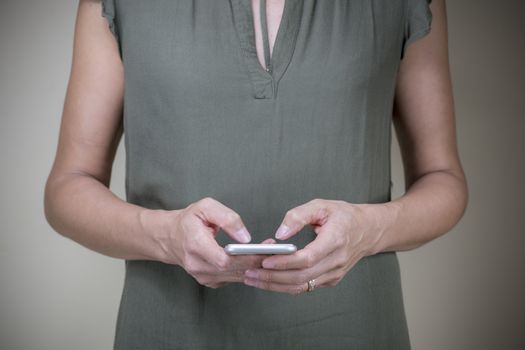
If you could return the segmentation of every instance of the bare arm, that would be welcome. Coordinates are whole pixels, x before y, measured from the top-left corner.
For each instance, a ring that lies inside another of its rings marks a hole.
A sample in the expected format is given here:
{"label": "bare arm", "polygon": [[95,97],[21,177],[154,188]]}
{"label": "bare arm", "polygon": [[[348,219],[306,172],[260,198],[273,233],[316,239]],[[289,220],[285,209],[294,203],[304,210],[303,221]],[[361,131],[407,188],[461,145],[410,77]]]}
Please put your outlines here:
{"label": "bare arm", "polygon": [[45,213],[48,221],[56,231],[91,249],[112,257],[131,259],[160,259],[158,248],[152,236],[145,233],[145,221],[152,212],[125,202],[118,198],[108,189],[115,152],[122,134],[122,112],[124,77],[122,64],[118,51],[117,43],[107,25],[106,19],[101,16],[101,6],[100,1],[83,0],[79,2],[75,31],[72,68],[65,101],[56,158],[45,188]]}
{"label": "bare arm", "polygon": [[400,68],[396,92],[394,122],[403,158],[407,191],[402,197],[390,203],[391,213],[391,224],[387,226],[378,246],[379,251],[407,250],[415,248],[447,232],[459,221],[466,207],[468,194],[465,176],[460,163],[457,147],[452,89],[449,69],[446,9],[445,0],[437,0],[432,2],[431,8],[433,15],[432,31],[425,37],[415,42],[409,46]]}

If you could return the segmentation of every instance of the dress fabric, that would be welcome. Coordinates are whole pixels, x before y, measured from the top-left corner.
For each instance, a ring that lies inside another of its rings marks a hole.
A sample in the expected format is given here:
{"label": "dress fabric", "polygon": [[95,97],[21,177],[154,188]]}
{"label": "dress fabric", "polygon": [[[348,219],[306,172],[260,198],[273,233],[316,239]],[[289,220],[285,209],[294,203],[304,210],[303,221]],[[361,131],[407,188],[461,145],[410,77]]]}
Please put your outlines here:
{"label": "dress fabric", "polygon": [[[287,211],[314,198],[345,200],[354,203],[380,203],[389,201],[391,188],[390,167],[391,119],[396,75],[407,45],[429,32],[431,17],[428,0],[286,0],[271,59],[266,68],[260,65],[257,56],[250,0],[104,0],[102,13],[117,41],[125,71],[124,122],[126,158],[126,200],[150,209],[180,209],[205,197],[212,197],[239,213],[255,242],[272,237]],[[398,260],[395,251],[362,258],[337,286],[295,296],[267,291],[239,284],[213,289],[201,286],[179,266],[144,260],[126,260],[124,286],[118,314],[114,349],[410,349],[410,343],[403,303]],[[289,241],[302,248],[316,237],[312,228],[308,226]],[[231,242],[221,230],[218,240],[221,245]]]}

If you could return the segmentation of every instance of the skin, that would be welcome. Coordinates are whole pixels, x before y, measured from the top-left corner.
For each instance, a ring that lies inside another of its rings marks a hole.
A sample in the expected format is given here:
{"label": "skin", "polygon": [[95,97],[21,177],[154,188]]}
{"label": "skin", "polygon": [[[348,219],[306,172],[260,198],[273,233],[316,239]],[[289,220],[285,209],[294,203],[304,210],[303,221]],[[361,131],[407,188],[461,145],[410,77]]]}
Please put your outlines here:
{"label": "skin", "polygon": [[[401,147],[406,177],[406,193],[395,201],[379,204],[355,204],[342,201],[318,198],[286,211],[282,223],[289,230],[275,238],[285,240],[298,232],[306,225],[313,225],[317,238],[304,248],[289,256],[228,256],[216,242],[215,236],[221,228],[236,241],[245,242],[251,240],[240,215],[213,198],[207,197],[178,210],[152,210],[122,201],[109,190],[112,163],[122,134],[122,109],[124,82],[124,72],[117,44],[101,14],[101,3],[96,0],[80,0],[76,22],[72,69],[64,106],[56,157],[46,185],[44,202],[46,218],[56,231],[94,251],[116,258],[154,260],[181,266],[202,285],[217,288],[229,283],[242,283],[264,289],[293,294],[306,292],[308,280],[315,279],[317,288],[335,286],[361,258],[381,252],[414,249],[449,231],[461,219],[467,203],[467,185],[457,152],[453,104],[448,61],[446,22],[444,0],[432,1],[433,24],[432,33],[409,46],[400,67],[395,96],[394,123]],[[280,16],[279,1],[268,1],[270,43],[272,47]],[[264,243],[274,243],[273,238]]]}
{"label": "skin", "polygon": [[[272,56],[273,48],[277,34],[280,22],[284,9],[284,0],[266,0],[267,15],[268,37],[270,52],[270,57]],[[263,68],[266,67],[265,62],[261,27],[262,27],[261,21],[260,4],[260,0],[252,0],[252,7],[256,44],[256,48],[259,62]]]}

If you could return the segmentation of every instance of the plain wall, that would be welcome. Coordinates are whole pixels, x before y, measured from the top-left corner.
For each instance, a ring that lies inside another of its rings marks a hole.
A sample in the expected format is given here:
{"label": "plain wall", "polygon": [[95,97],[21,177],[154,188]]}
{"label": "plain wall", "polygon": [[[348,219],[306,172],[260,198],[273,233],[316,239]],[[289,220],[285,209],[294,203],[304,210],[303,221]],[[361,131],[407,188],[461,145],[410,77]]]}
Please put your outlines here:
{"label": "plain wall", "polygon": [[[467,1],[448,1],[451,68],[453,76],[460,153],[469,181],[470,203],[463,220],[448,234],[416,250],[400,253],[405,303],[413,349],[525,349],[524,327],[525,323],[525,231],[524,227],[525,169],[525,31],[522,22],[525,6],[523,2],[510,0],[492,1],[487,0]],[[0,349],[17,349],[108,349],[112,347],[116,318],[123,280],[124,262],[91,251],[55,233],[46,223],[43,212],[43,189],[55,152],[62,109],[70,67],[74,24],[78,1],[3,0],[0,4],[0,320]],[[124,198],[124,156],[120,146],[115,164],[111,189]],[[397,144],[393,145],[394,196],[400,195],[405,187]]]}

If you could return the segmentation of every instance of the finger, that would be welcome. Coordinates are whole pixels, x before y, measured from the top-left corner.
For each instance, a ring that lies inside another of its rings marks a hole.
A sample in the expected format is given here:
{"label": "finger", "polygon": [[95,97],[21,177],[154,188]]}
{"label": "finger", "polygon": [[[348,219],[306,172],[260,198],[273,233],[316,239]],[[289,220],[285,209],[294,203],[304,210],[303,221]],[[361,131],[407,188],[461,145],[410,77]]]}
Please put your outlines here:
{"label": "finger", "polygon": [[228,267],[229,261],[229,257],[221,246],[217,242],[214,237],[208,234],[203,234],[205,235],[200,235],[196,245],[194,245],[189,253],[199,257],[210,265],[213,270],[217,271],[225,271]]}
{"label": "finger", "polygon": [[244,280],[244,284],[258,288],[270,291],[286,293],[295,295],[300,294],[306,292],[308,285],[306,284],[293,285],[273,283],[245,278]]}
{"label": "finger", "polygon": [[251,237],[239,214],[218,201],[210,197],[206,197],[195,203],[196,213],[202,220],[219,226],[233,239],[244,244],[250,242]]}
{"label": "finger", "polygon": [[[216,267],[210,265],[206,262],[205,268],[200,275],[206,275],[211,281],[228,282],[230,283],[235,282],[243,283],[245,272],[248,269],[262,268],[262,260],[269,255],[239,255],[237,256],[227,256],[230,260],[227,264],[227,271],[221,272],[218,273]],[[276,240],[270,238],[260,242],[263,244],[274,244]]]}
{"label": "finger", "polygon": [[[308,281],[300,283],[283,284],[281,283],[264,281],[255,279],[247,278],[247,276],[244,280],[244,284],[258,288],[270,291],[280,292],[292,294],[300,294],[308,291]],[[314,289],[317,289],[335,285],[337,280],[338,282],[342,273],[339,269],[335,269],[325,274],[323,274],[311,279],[314,280],[315,285]]]}
{"label": "finger", "polygon": [[242,270],[233,270],[235,271],[230,271],[219,274],[215,273],[202,273],[201,276],[202,276],[207,280],[212,282],[213,283],[236,283],[234,282],[242,283],[244,280],[244,271]]}
{"label": "finger", "polygon": [[193,264],[192,263],[193,268],[186,271],[196,278],[198,278],[207,285],[212,284],[222,283],[243,282],[244,276],[246,269],[233,269],[227,268],[222,271],[220,271],[218,267],[213,265],[199,257],[194,257]]}
{"label": "finger", "polygon": [[325,230],[317,235],[315,239],[303,248],[292,254],[288,255],[277,255],[266,258],[262,263],[262,266],[267,269],[287,270],[294,269],[305,269],[315,266],[320,261],[326,257],[339,247],[340,243],[338,237],[342,234],[329,230]]}
{"label": "finger", "polygon": [[204,280],[210,281],[214,283],[232,283],[236,282],[239,283],[243,283],[245,276],[245,271],[247,270],[241,269],[231,270],[223,272],[217,273],[216,271],[212,271],[201,272],[200,275],[202,277],[206,279]]}
{"label": "finger", "polygon": [[317,264],[310,268],[294,270],[274,270],[261,268],[259,269],[250,269],[246,271],[245,275],[247,278],[276,283],[285,284],[298,284],[305,283],[318,276],[323,275],[338,267],[339,263],[339,254],[334,253],[323,259]]}
{"label": "finger", "polygon": [[288,239],[300,231],[306,224],[321,224],[326,220],[328,213],[327,202],[321,199],[315,199],[287,211],[281,224],[275,234],[275,238],[282,240]]}

